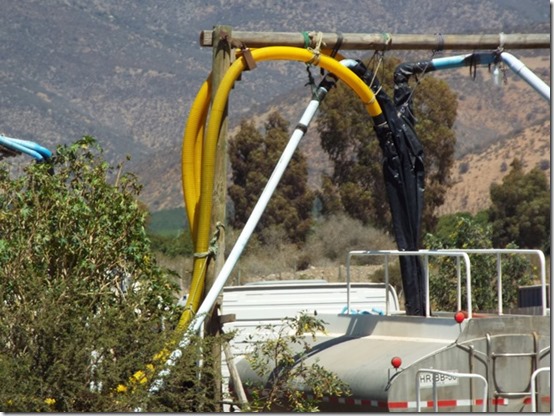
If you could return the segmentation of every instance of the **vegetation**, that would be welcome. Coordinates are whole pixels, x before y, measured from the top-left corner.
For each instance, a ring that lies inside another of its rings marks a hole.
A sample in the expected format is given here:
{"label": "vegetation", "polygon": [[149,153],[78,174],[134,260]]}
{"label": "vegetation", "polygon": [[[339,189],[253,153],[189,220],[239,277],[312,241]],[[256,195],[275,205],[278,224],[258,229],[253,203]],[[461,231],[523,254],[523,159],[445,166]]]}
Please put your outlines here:
{"label": "vegetation", "polygon": [[[475,248],[492,248],[492,225],[484,221],[482,216],[474,217],[468,214],[448,216],[448,220],[441,223],[445,228],[439,227],[435,235],[428,234],[425,239],[424,245],[430,249]],[[497,272],[496,255],[469,254],[471,265],[472,304],[474,311],[489,311],[497,309]],[[452,258],[438,257],[431,260],[435,268],[435,273],[431,274],[429,284],[432,310],[457,310],[457,278],[455,262]],[[534,278],[538,278],[537,271],[527,257],[512,255],[504,255],[502,262],[502,273],[505,278],[502,281],[503,307],[517,307],[518,287],[531,284]],[[466,305],[466,296],[465,285],[462,285],[462,306]],[[517,248],[514,244],[507,248]],[[466,268],[462,266],[462,274]]]}
{"label": "vegetation", "polygon": [[[319,411],[318,406],[324,396],[342,397],[350,395],[349,387],[333,373],[326,370],[315,362],[308,363],[310,344],[307,339],[315,341],[317,332],[324,332],[325,328],[323,321],[307,314],[302,312],[297,318],[284,318],[282,327],[263,326],[259,328],[259,332],[266,334],[262,339],[252,340],[255,349],[247,357],[251,367],[260,379],[260,383],[253,383],[247,386],[252,397],[249,410],[263,412],[273,410],[284,410],[298,412],[312,412]],[[298,389],[299,383],[307,387],[307,391],[303,392]],[[261,380],[270,380],[267,384]],[[310,397],[305,393],[312,393]]]}
{"label": "vegetation", "polygon": [[[23,176],[12,180],[5,169],[0,170],[0,364],[4,387],[0,391],[0,408],[5,411],[116,411],[124,408],[125,399],[117,403],[113,398],[119,385],[125,385],[132,374],[146,364],[164,345],[168,333],[162,329],[171,325],[176,317],[174,306],[174,286],[171,276],[156,266],[151,253],[144,226],[146,214],[135,200],[140,187],[132,175],[121,173],[122,165],[116,171],[103,161],[93,139],[86,137],[72,145],[59,147],[51,163],[30,165]],[[116,178],[112,185],[107,181],[114,173]]]}
{"label": "vegetation", "polygon": [[550,217],[551,211],[549,186],[545,173],[537,166],[525,175],[521,161],[515,158],[511,165],[511,169],[500,184],[492,184],[490,190],[492,204],[489,210],[490,221],[492,225],[492,241],[495,246],[503,247],[512,242],[522,247],[529,248],[539,248],[548,252],[550,248]]}
{"label": "vegetation", "polygon": [[[163,367],[159,353],[172,346],[173,330],[180,312],[175,306],[177,289],[173,274],[157,265],[145,229],[147,214],[136,200],[140,188],[134,176],[123,172],[123,166],[112,167],[102,159],[102,151],[92,138],[86,137],[70,146],[60,146],[50,163],[28,165],[21,177],[13,179],[2,166],[0,170],[0,370],[3,379],[0,394],[0,411],[13,412],[53,411],[58,412],[129,412],[134,410],[187,412],[212,411],[217,408],[206,380],[213,379],[213,348],[230,339],[228,335],[201,339],[191,335],[189,345],[163,382],[163,390],[149,394],[148,389]],[[338,389],[339,382],[322,369],[312,366],[308,373],[316,391],[327,388]],[[302,329],[308,331],[321,327],[303,320]],[[326,378],[334,383],[323,387],[320,382]],[[264,398],[255,404],[264,409]]]}
{"label": "vegetation", "polygon": [[[255,127],[253,122],[242,121],[239,132],[230,143],[229,151],[233,177],[233,182],[229,189],[229,195],[234,205],[234,214],[230,219],[230,223],[237,228],[243,227],[263,190],[289,138],[288,123],[278,113],[274,112],[269,117],[265,125],[265,135],[261,134]],[[288,239],[293,242],[304,241],[311,225],[311,213],[313,197],[312,193],[307,186],[307,165],[305,159],[300,153],[296,152],[287,168],[257,227],[259,239],[266,240],[265,231],[273,229],[282,229]]]}
{"label": "vegetation", "polygon": [[[382,176],[382,154],[370,119],[367,115],[358,97],[349,89],[340,83],[327,97],[322,104],[318,130],[321,136],[322,147],[334,164],[333,173],[324,181],[323,194],[323,212],[332,213],[342,209],[351,216],[360,220],[364,223],[387,229],[391,223],[391,216]],[[437,220],[434,214],[435,209],[444,203],[444,194],[449,184],[450,172],[454,159],[455,135],[453,129],[457,108],[456,96],[444,81],[428,76],[417,86],[417,92],[414,96],[414,110],[417,118],[416,131],[425,149],[425,167],[426,171],[425,206],[423,214],[423,227],[430,231]],[[394,69],[399,62],[395,59],[387,59],[382,63],[383,69],[378,75],[385,91],[390,88]],[[393,95],[389,89],[389,96]]]}
{"label": "vegetation", "polygon": [[188,222],[185,214],[185,210],[181,207],[179,208],[168,209],[155,212],[149,213],[146,224],[147,232],[150,234],[168,236],[174,237],[182,232],[188,233]]}

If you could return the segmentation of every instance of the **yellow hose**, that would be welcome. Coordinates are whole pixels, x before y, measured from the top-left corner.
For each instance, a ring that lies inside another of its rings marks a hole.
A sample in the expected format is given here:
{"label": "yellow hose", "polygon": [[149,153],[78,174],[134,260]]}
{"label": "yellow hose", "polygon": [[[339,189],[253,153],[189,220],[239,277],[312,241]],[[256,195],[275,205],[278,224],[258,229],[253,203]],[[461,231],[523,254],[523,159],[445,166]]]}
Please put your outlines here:
{"label": "yellow hose", "polygon": [[[200,305],[205,285],[205,274],[207,269],[210,228],[216,147],[222,120],[229,93],[234,83],[246,67],[245,60],[241,57],[232,64],[222,80],[214,99],[210,118],[204,140],[204,129],[208,113],[211,90],[211,75],[202,85],[192,105],[184,132],[182,154],[182,186],[188,219],[195,250],[195,256],[191,286],[185,307],[175,330],[172,343],[178,342]],[[358,78],[354,73],[334,59],[324,55],[315,57],[313,53],[305,49],[290,47],[268,47],[252,50],[252,56],[255,61],[276,60],[293,60],[318,65],[332,73],[349,86],[359,96],[372,118],[381,115],[382,111],[369,87]],[[165,361],[169,356],[172,345],[168,345],[154,357],[154,362]],[[131,377],[132,383],[146,383],[148,376],[145,371],[138,371]],[[146,370],[151,374],[154,368],[150,363]],[[126,391],[126,386],[119,386],[118,391]],[[339,54],[338,59],[344,59]]]}
{"label": "yellow hose", "polygon": [[[187,215],[193,242],[196,241],[195,232],[196,223],[195,218],[196,209],[199,197],[198,191],[200,187],[201,166],[203,135],[209,107],[209,103],[211,91],[211,73],[200,89],[191,107],[184,134],[182,152],[182,187]],[[338,52],[335,56],[335,60],[341,60],[345,57]],[[238,59],[242,56],[242,50],[238,49],[235,54]],[[329,49],[325,49],[321,52],[328,55],[333,51]]]}
{"label": "yellow hose", "polygon": [[[183,333],[194,314],[199,308],[204,290],[205,274],[207,268],[210,232],[216,148],[225,108],[231,88],[246,66],[244,58],[239,58],[232,64],[223,78],[213,101],[209,120],[202,149],[202,159],[200,177],[200,194],[195,194],[196,190],[195,180],[184,179],[191,174],[195,178],[194,161],[194,155],[186,155],[187,165],[183,166],[183,187],[185,195],[185,203],[189,202],[192,207],[187,207],[187,214],[192,222],[191,227],[195,248],[195,256],[191,286],[184,312],[181,316],[175,332],[178,336]],[[382,112],[370,88],[351,71],[334,59],[323,55],[314,60],[314,54],[306,49],[291,47],[267,47],[251,51],[254,61],[279,60],[293,60],[318,65],[332,73],[349,86],[361,99],[369,114],[373,117],[379,116]],[[197,144],[201,116],[195,112],[191,132],[185,134],[186,148],[183,153],[192,151],[192,136]],[[206,93],[201,88],[202,97],[197,99],[206,102]],[[198,131],[192,133],[193,128]]]}
{"label": "yellow hose", "polygon": [[196,224],[195,215],[199,192],[203,134],[208,112],[211,89],[211,77],[208,78],[201,87],[195,99],[192,103],[183,138],[182,156],[182,187],[189,226],[193,241],[195,241],[196,229]]}

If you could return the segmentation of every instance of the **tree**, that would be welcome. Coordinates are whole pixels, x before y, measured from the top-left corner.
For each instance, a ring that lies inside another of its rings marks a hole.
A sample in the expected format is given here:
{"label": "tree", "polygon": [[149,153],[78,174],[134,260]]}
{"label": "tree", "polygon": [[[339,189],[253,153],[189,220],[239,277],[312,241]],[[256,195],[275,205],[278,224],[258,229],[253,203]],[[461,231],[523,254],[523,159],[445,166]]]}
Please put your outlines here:
{"label": "tree", "polygon": [[[229,150],[233,182],[229,189],[229,195],[234,205],[234,218],[230,219],[231,224],[237,228],[243,227],[247,221],[252,210],[263,190],[288,140],[288,123],[275,111],[269,116],[265,126],[265,135],[259,132],[252,121],[243,121],[237,134],[230,143]],[[314,197],[307,184],[307,164],[303,155],[295,153],[267,207],[257,227],[258,234],[263,239],[262,229],[283,228],[290,241],[299,242],[304,240],[310,228],[312,204]]]}
{"label": "tree", "polygon": [[[322,146],[334,164],[334,169],[331,175],[331,182],[338,187],[343,209],[350,215],[363,221],[387,229],[392,221],[384,184],[381,165],[382,155],[370,118],[359,99],[352,91],[339,83],[322,104],[318,127]],[[436,219],[434,212],[437,207],[444,203],[444,193],[449,184],[450,172],[454,159],[455,135],[453,129],[457,108],[456,96],[445,82],[428,75],[419,84],[414,94],[414,108],[417,119],[416,131],[424,147],[426,176],[425,195],[425,205],[423,215],[423,227],[429,230],[435,225]],[[395,59],[384,59],[383,69],[377,74],[384,88],[392,96],[389,85],[392,85],[392,74],[399,61]]]}
{"label": "tree", "polygon": [[[482,215],[474,217],[466,213],[450,215],[445,220],[440,222],[435,235],[427,234],[423,245],[430,250],[465,248],[492,248],[492,229],[491,224],[483,220]],[[495,310],[497,306],[497,274],[496,255],[470,254],[471,267],[472,305],[475,311],[482,311]],[[430,275],[429,291],[433,310],[455,310],[457,306],[457,276],[454,260],[444,257],[437,257],[432,260],[432,266],[435,272]],[[502,290],[503,304],[508,307],[516,307],[518,298],[518,287],[530,284],[533,279],[532,275],[535,271],[527,258],[515,255],[505,255],[502,261]],[[467,295],[463,286],[462,306],[466,304]],[[512,245],[508,248],[518,248]]]}
{"label": "tree", "polygon": [[492,184],[490,189],[491,203],[489,214],[493,229],[493,243],[499,247],[503,247],[512,242],[523,248],[547,248],[550,240],[550,193],[546,175],[537,167],[533,168],[529,173],[525,174],[521,160],[514,159],[511,164],[511,170],[503,179],[502,184]]}
{"label": "tree", "polygon": [[[132,390],[147,388],[148,382],[128,389],[130,377],[149,363],[163,348],[173,334],[171,330],[179,315],[175,305],[176,288],[170,274],[156,265],[145,230],[146,213],[136,201],[140,186],[132,174],[122,172],[122,165],[115,169],[101,159],[102,151],[89,136],[69,146],[60,146],[50,163],[30,164],[19,178],[12,178],[4,167],[0,168],[0,371],[3,377],[0,392],[0,411],[113,412],[132,410],[141,396],[132,394]],[[195,369],[189,377],[193,384],[197,378]],[[176,375],[182,378],[185,370],[181,368]]]}

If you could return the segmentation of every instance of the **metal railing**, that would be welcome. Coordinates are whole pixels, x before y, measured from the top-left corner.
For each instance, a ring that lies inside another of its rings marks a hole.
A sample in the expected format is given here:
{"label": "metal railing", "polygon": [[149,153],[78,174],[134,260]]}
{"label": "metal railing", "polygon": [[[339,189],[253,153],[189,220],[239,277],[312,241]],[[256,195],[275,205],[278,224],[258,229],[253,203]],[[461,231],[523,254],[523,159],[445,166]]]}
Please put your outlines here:
{"label": "metal railing", "polygon": [[[388,250],[371,250],[363,251],[359,251],[350,251],[347,256],[346,263],[347,297],[347,311],[350,311],[350,265],[352,256],[384,256],[385,260],[385,275],[386,297],[386,308],[385,315],[389,315],[389,280],[388,265],[390,256],[423,256],[425,268],[425,293],[426,307],[425,316],[430,316],[429,287],[429,271],[428,262],[430,256],[441,256],[463,258],[466,268],[466,287],[468,295],[466,300],[467,304],[468,319],[472,317],[471,281],[471,268],[469,255],[462,251],[432,251],[428,250],[410,251]],[[461,300],[457,308],[461,310]],[[460,283],[460,276],[458,280]]]}
{"label": "metal railing", "polygon": [[[539,259],[540,265],[541,292],[542,308],[542,315],[547,316],[546,274],[545,257],[543,252],[541,250],[521,249],[465,249],[461,250],[455,249],[438,250],[440,251],[450,251],[457,252],[462,251],[469,254],[487,254],[491,255],[495,254],[497,258],[497,282],[498,314],[503,315],[502,280],[502,272],[501,255],[504,254],[532,255],[537,255]],[[461,265],[457,264],[458,276]]]}
{"label": "metal railing", "polygon": [[349,252],[346,259],[347,306],[347,311],[350,311],[350,283],[351,279],[350,272],[351,258],[357,256],[384,256],[384,262],[385,281],[386,291],[386,306],[385,315],[390,315],[389,302],[390,285],[389,280],[389,260],[390,256],[419,256],[424,258],[425,280],[425,295],[426,307],[425,316],[430,316],[429,275],[429,256],[448,256],[456,258],[457,283],[457,309],[462,310],[462,284],[461,259],[464,259],[466,279],[466,292],[467,290],[466,302],[467,318],[472,319],[471,273],[471,268],[469,254],[495,254],[497,257],[497,282],[498,314],[503,315],[502,274],[502,269],[501,258],[502,254],[537,255],[540,263],[540,269],[542,308],[542,315],[547,316],[546,275],[545,257],[543,252],[539,250],[519,249],[443,249],[441,250],[426,250],[410,251],[388,250],[354,250]]}
{"label": "metal railing", "polygon": [[536,378],[540,373],[545,372],[550,372],[550,367],[543,367],[534,371],[531,377],[531,411],[533,412],[537,412],[536,387]]}
{"label": "metal railing", "polygon": [[[434,412],[438,412],[438,394],[436,386],[438,375],[443,375],[455,378],[472,378],[481,380],[484,384],[483,395],[483,407],[482,412],[487,412],[488,396],[488,384],[486,378],[479,374],[469,373],[458,373],[432,369],[419,369],[416,373],[416,411],[421,413],[421,408],[420,375],[422,373],[429,373],[433,374],[433,408]],[[472,403],[468,403],[468,405],[472,405]]]}

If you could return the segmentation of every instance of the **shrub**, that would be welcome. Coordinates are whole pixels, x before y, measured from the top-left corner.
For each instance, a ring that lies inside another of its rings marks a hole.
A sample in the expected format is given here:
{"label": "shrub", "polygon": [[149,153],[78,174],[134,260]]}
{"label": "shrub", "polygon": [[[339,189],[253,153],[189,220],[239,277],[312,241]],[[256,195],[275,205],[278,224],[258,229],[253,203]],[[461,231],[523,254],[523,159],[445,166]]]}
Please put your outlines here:
{"label": "shrub", "polygon": [[155,262],[145,230],[146,213],[135,200],[141,188],[132,174],[122,172],[122,165],[115,169],[102,159],[102,151],[92,138],[86,137],[69,146],[59,146],[50,163],[29,165],[22,176],[12,179],[6,170],[0,169],[0,368],[2,383],[0,390],[0,411],[113,412],[133,410],[138,397],[125,390],[131,376],[146,366],[173,336],[171,329],[179,315],[174,305],[176,291],[171,274],[160,268]]}
{"label": "shrub", "polygon": [[[394,248],[394,242],[391,237],[384,232],[370,226],[364,226],[360,221],[347,216],[343,214],[338,214],[325,219],[316,225],[312,233],[308,238],[306,245],[303,250],[306,255],[311,261],[312,265],[324,265],[331,262],[343,261],[349,251],[353,250],[390,249]],[[369,264],[382,264],[382,258],[376,257],[359,258],[355,261]]]}
{"label": "shrub", "polygon": [[[250,410],[263,412],[273,410],[285,410],[299,412],[319,412],[318,404],[326,396],[342,397],[350,395],[349,387],[334,374],[321,366],[316,362],[309,364],[305,361],[309,358],[310,344],[309,339],[316,341],[316,332],[322,332],[326,329],[323,321],[307,314],[301,313],[297,318],[285,318],[281,327],[263,326],[259,328],[260,332],[266,334],[264,338],[252,341],[255,347],[247,358],[252,369],[263,380],[267,379],[267,383],[249,383],[248,388],[252,397],[250,404]],[[299,383],[304,386],[304,392],[298,389]],[[305,392],[311,392],[314,397],[309,397]]]}

